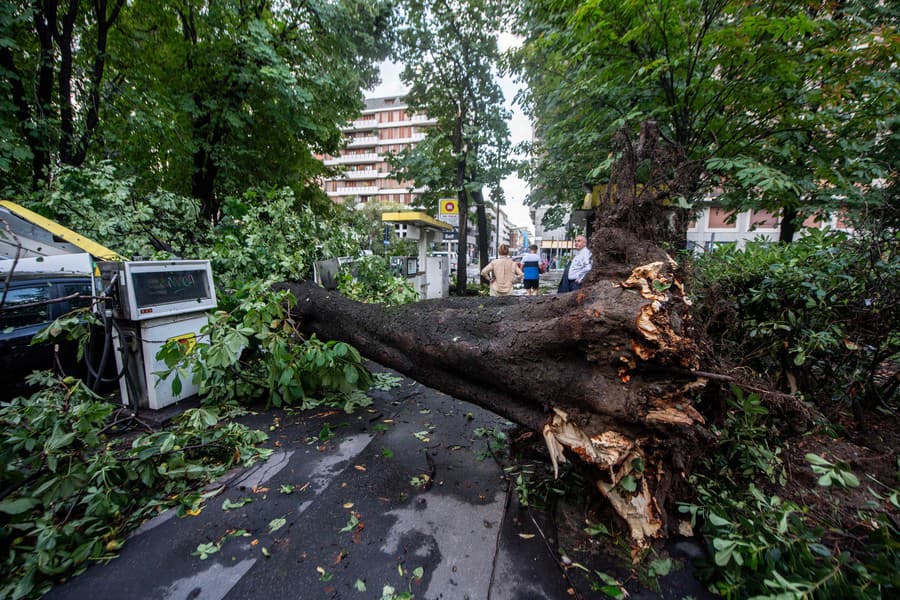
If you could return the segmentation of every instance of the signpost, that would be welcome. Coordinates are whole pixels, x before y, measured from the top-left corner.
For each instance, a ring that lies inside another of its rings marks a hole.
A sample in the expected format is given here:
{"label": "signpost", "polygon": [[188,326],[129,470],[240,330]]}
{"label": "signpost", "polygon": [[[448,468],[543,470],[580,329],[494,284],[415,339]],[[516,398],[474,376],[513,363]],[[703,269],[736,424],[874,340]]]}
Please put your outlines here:
{"label": "signpost", "polygon": [[[447,223],[453,226],[452,232],[443,232],[443,240],[445,243],[448,254],[453,251],[454,243],[458,240],[459,232],[459,205],[457,199],[453,198],[446,198],[438,200],[439,208],[439,220]],[[455,265],[451,265],[451,270],[454,266]]]}
{"label": "signpost", "polygon": [[459,222],[459,208],[458,201],[453,198],[439,199],[439,220],[443,221],[458,228]]}

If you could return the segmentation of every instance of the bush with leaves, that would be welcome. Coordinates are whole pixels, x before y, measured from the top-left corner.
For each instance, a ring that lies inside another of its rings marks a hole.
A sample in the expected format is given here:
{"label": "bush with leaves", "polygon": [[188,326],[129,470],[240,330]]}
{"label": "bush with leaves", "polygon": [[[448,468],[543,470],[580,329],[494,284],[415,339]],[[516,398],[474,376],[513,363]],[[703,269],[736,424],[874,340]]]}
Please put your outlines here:
{"label": "bush with leaves", "polygon": [[314,261],[341,256],[358,256],[367,237],[364,232],[350,225],[354,220],[343,207],[331,206],[316,210],[307,203],[299,203],[290,188],[262,193],[250,191],[241,198],[230,198],[223,204],[224,218],[216,225],[214,246],[200,257],[212,259],[218,286],[233,287],[256,280],[281,281],[303,279],[310,276]]}
{"label": "bush with leaves", "polygon": [[83,235],[94,240],[127,257],[169,258],[173,256],[196,257],[201,255],[201,249],[211,243],[211,226],[200,219],[200,204],[197,200],[161,190],[145,195],[134,191],[135,177],[121,178],[110,162],[80,167],[63,167],[56,173],[50,186],[37,196],[37,201],[31,207]]}
{"label": "bush with leaves", "polygon": [[299,404],[305,408],[322,400],[316,396],[333,396],[335,403],[346,408],[348,396],[359,397],[353,392],[368,389],[371,377],[356,349],[346,343],[302,337],[289,311],[297,300],[288,290],[274,290],[263,284],[252,284],[238,290],[228,298],[229,306],[211,315],[209,324],[204,328],[201,341],[190,349],[176,342],[165,345],[159,356],[170,367],[173,389],[179,392],[182,379],[192,372],[204,401],[213,405],[261,400],[276,406]]}
{"label": "bush with leaves", "polygon": [[350,265],[345,265],[339,277],[338,288],[341,293],[351,299],[366,303],[374,303],[388,305],[399,305],[417,301],[419,297],[417,292],[408,282],[406,278],[398,276],[391,271],[389,263],[384,257],[372,255],[363,257],[355,261]]}
{"label": "bush with leaves", "polygon": [[698,295],[696,317],[716,344],[719,355],[781,382],[786,391],[799,391],[821,402],[833,400],[865,406],[896,402],[897,390],[896,377],[884,377],[884,367],[900,355],[900,313],[896,309],[900,296],[900,234],[888,231],[879,233],[861,232],[854,236],[839,232],[813,230],[792,244],[748,244],[746,249],[722,248],[694,262],[695,281],[692,287]]}
{"label": "bush with leaves", "polygon": [[113,558],[126,532],[163,507],[178,505],[184,510],[195,510],[204,496],[195,490],[239,461],[248,466],[271,451],[255,448],[267,435],[221,419],[220,411],[209,408],[191,409],[178,416],[170,429],[137,436],[131,444],[113,442],[113,434],[121,425],[115,406],[94,396],[80,381],[58,379],[43,371],[32,375],[30,382],[42,388],[31,396],[17,398],[0,406],[0,424],[5,432],[0,444],[0,564],[4,565],[0,577],[0,597],[22,598],[42,594],[55,582],[87,567],[88,562]]}
{"label": "bush with leaves", "polygon": [[[716,430],[718,445],[690,478],[698,496],[694,502],[680,505],[680,512],[690,516],[692,525],[700,528],[706,540],[710,559],[701,564],[698,573],[715,592],[729,598],[885,598],[895,596],[900,587],[900,554],[897,525],[883,514],[874,510],[858,517],[867,524],[868,543],[858,545],[852,552],[838,541],[842,536],[856,539],[858,532],[838,532],[833,523],[824,524],[804,507],[778,496],[786,481],[775,420],[755,394],[746,395],[736,387],[733,396],[722,427]],[[820,478],[820,485],[831,485],[833,476],[851,484],[855,479],[841,466],[809,458],[814,472],[830,474],[827,483]],[[890,500],[898,507],[896,490]]]}
{"label": "bush with leaves", "polygon": [[126,257],[168,258],[173,257],[211,259],[219,287],[230,287],[254,280],[300,280],[310,275],[315,260],[340,256],[359,256],[363,244],[370,242],[366,226],[350,209],[319,200],[313,191],[301,200],[290,187],[266,191],[249,190],[243,196],[225,198],[222,203],[223,217],[214,225],[201,218],[199,201],[161,190],[145,196],[135,191],[135,177],[122,178],[110,162],[80,168],[63,167],[55,175],[51,186],[37,195],[34,201],[23,201],[31,208],[104,245]]}

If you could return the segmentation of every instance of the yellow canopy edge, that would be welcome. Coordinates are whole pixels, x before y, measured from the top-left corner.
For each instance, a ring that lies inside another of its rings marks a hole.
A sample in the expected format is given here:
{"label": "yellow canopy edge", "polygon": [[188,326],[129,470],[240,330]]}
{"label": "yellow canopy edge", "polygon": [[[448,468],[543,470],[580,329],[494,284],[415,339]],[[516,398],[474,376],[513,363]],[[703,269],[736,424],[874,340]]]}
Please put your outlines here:
{"label": "yellow canopy edge", "polygon": [[74,245],[88,253],[97,259],[107,261],[123,261],[128,260],[116,252],[61,225],[11,201],[5,200],[0,200],[0,204],[5,208],[18,217],[28,221],[46,230],[65,241]]}
{"label": "yellow canopy edge", "polygon": [[405,223],[420,226],[428,226],[439,229],[449,231],[453,229],[453,226],[445,222],[437,220],[430,216],[426,213],[417,211],[403,211],[401,212],[386,212],[382,214],[382,222],[401,223]]}

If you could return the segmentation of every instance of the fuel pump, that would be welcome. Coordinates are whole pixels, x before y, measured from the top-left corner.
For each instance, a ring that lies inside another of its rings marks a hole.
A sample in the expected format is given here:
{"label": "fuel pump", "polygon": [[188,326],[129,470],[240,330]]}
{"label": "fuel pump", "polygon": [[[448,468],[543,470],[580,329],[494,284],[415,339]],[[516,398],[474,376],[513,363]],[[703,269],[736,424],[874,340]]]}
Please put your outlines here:
{"label": "fuel pump", "polygon": [[169,260],[163,261],[108,262],[100,265],[104,287],[109,290],[109,308],[113,322],[112,335],[117,368],[123,375],[119,384],[123,404],[135,409],[146,408],[157,410],[199,392],[198,386],[191,381],[193,373],[181,377],[181,390],[177,395],[172,391],[171,376],[164,381],[159,373],[167,370],[165,363],[155,358],[161,347],[168,342],[177,341],[192,347],[201,335],[201,330],[208,322],[207,312],[217,306],[210,262],[203,260]]}

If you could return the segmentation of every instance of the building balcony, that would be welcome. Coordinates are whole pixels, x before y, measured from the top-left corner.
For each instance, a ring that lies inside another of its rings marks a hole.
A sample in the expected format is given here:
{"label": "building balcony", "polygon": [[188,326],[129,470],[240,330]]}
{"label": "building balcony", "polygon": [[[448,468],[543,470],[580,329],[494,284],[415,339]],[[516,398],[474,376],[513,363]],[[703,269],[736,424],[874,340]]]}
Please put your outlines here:
{"label": "building balcony", "polygon": [[333,166],[345,164],[357,164],[379,162],[381,161],[380,154],[371,152],[369,153],[354,155],[347,155],[329,159],[323,161],[326,166]]}
{"label": "building balcony", "polygon": [[378,125],[377,119],[373,118],[364,118],[362,119],[358,119],[342,127],[342,131],[366,130],[376,128]]}
{"label": "building balcony", "polygon": [[374,146],[378,144],[380,140],[379,136],[373,136],[359,137],[351,139],[346,147],[354,148],[368,146]]}
{"label": "building balcony", "polygon": [[379,188],[376,186],[362,186],[358,187],[340,187],[335,190],[334,195],[346,196],[367,195],[379,193]]}
{"label": "building balcony", "polygon": [[408,137],[388,139],[383,137],[380,141],[381,146],[390,145],[407,145],[420,142],[426,137],[426,133],[416,133]]}
{"label": "building balcony", "polygon": [[436,124],[436,119],[425,119],[407,118],[407,119],[395,121],[387,121],[376,124],[379,129],[408,126],[427,126]]}
{"label": "building balcony", "polygon": [[335,178],[338,179],[355,180],[370,179],[374,179],[379,177],[380,175],[378,171],[374,169],[365,169],[367,170],[352,171],[348,171],[344,173],[342,178]]}

